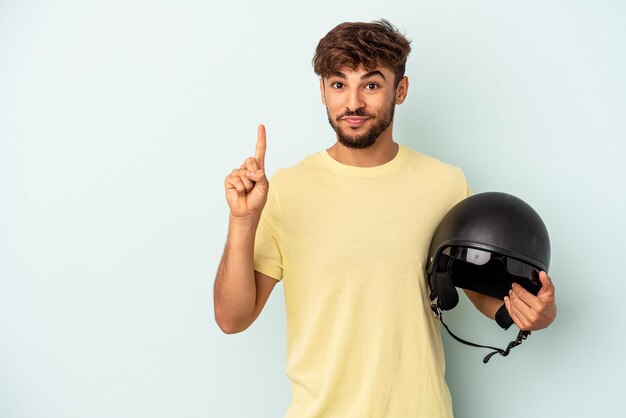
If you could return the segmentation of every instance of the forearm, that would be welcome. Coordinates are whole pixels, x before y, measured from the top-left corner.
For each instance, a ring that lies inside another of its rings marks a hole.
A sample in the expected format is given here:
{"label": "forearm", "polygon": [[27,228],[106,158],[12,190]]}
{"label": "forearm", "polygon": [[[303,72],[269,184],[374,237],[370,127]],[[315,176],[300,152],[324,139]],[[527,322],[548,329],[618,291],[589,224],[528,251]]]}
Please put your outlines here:
{"label": "forearm", "polygon": [[254,274],[254,243],[256,231],[258,224],[258,219],[241,221],[231,216],[229,223],[228,236],[223,256],[216,277],[214,289],[214,299],[215,319],[222,330],[227,333],[239,332],[247,327],[253,315],[256,301],[256,286]]}
{"label": "forearm", "polygon": [[464,289],[465,292],[476,308],[486,316],[491,319],[495,320],[495,315],[496,313],[504,303],[503,301],[480,293]]}

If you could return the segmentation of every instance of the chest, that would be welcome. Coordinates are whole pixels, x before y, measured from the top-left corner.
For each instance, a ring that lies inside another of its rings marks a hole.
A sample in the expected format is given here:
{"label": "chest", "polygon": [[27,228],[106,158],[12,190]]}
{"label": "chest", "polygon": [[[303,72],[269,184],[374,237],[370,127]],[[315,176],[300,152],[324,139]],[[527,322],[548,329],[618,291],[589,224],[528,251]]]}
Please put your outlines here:
{"label": "chest", "polygon": [[293,197],[293,201],[284,206],[283,217],[284,224],[283,233],[286,255],[292,257],[303,257],[321,262],[339,262],[347,260],[363,263],[382,257],[392,262],[410,259],[425,260],[432,235],[449,204],[440,198],[425,184],[419,182],[399,184],[395,179],[364,181],[360,179],[353,182],[345,181],[340,184],[321,184]]}

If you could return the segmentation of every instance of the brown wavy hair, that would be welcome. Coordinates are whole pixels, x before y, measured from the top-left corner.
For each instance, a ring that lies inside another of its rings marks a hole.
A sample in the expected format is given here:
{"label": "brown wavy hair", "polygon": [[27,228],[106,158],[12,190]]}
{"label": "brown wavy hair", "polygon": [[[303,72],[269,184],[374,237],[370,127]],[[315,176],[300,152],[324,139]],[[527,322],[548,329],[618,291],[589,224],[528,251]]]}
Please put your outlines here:
{"label": "brown wavy hair", "polygon": [[404,74],[407,57],[411,50],[409,40],[393,25],[384,18],[371,23],[355,22],[346,22],[338,25],[319,41],[312,63],[316,74],[322,78],[327,77],[343,68],[349,68],[354,70],[362,66],[367,70],[372,70],[380,66],[391,68],[395,75],[395,84],[396,88]]}

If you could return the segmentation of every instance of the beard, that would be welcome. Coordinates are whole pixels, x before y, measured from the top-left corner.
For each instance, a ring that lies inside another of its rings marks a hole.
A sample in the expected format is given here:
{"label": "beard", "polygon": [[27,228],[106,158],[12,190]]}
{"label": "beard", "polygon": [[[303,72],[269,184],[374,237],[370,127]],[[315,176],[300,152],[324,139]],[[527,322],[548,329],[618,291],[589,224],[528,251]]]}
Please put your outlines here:
{"label": "beard", "polygon": [[349,133],[343,131],[339,125],[340,119],[346,116],[360,116],[373,118],[373,115],[367,113],[362,109],[358,109],[353,112],[348,111],[340,115],[334,120],[330,115],[327,108],[328,119],[331,126],[336,133],[338,141],[343,145],[349,148],[358,149],[363,149],[372,146],[378,138],[391,124],[393,120],[395,109],[395,104],[393,101],[388,111],[365,132],[359,135],[355,134],[350,135]]}

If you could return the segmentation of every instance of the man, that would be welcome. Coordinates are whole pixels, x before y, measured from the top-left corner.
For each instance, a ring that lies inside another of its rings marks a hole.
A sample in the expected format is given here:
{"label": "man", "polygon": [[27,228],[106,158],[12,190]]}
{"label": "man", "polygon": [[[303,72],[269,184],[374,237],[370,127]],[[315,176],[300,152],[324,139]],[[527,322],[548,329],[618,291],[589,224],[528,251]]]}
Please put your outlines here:
{"label": "man", "polygon": [[[215,319],[225,333],[242,332],[257,318],[277,281],[283,280],[287,318],[287,373],[292,382],[292,402],[285,416],[299,418],[367,417],[432,418],[453,416],[450,395],[444,379],[444,355],[437,321],[430,310],[424,269],[432,233],[449,208],[472,193],[461,170],[395,143],[393,136],[394,107],[404,102],[410,85],[404,73],[410,43],[388,21],[340,24],[320,41],[312,64],[320,78],[321,97],[337,140],[329,149],[312,155],[293,167],[276,171],[270,184],[265,176],[266,135],[264,126],[259,126],[256,153],[225,178],[226,197],[231,211],[227,243],[215,282]],[[535,297],[517,285],[504,303],[518,327],[534,331],[548,326],[555,317],[554,289],[548,276],[541,272],[542,292]],[[502,301],[469,291],[465,292],[480,311],[493,319]]]}

